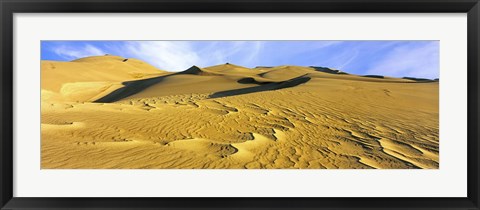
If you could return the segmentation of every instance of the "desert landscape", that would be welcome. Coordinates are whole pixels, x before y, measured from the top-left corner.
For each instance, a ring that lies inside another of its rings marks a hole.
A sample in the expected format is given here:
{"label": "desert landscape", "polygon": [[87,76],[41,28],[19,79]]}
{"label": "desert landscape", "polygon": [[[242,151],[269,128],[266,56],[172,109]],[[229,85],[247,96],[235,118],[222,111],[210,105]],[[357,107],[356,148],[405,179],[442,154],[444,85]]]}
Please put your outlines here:
{"label": "desert landscape", "polygon": [[70,61],[41,60],[41,169],[439,169],[439,80],[406,77],[398,78],[376,75],[357,75],[342,71],[318,66],[262,66],[250,68],[228,63],[207,67],[194,66],[179,72],[172,72],[167,69],[159,69],[141,60],[111,55],[85,57]]}

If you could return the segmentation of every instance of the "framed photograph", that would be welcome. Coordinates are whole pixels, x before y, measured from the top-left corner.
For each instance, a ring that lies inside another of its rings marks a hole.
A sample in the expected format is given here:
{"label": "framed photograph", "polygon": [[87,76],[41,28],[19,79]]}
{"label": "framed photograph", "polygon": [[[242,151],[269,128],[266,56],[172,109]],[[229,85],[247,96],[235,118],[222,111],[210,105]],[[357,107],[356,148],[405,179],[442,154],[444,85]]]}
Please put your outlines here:
{"label": "framed photograph", "polygon": [[479,209],[478,83],[479,79],[479,0],[386,1],[352,0],[270,1],[165,0],[23,1],[1,0],[1,120],[0,209],[287,209]]}

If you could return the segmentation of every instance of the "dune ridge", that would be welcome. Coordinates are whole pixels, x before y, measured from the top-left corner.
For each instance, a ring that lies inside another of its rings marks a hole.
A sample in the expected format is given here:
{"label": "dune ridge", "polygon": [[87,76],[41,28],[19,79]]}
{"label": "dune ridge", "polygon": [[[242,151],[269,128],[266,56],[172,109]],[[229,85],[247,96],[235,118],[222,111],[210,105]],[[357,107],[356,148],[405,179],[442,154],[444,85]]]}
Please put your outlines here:
{"label": "dune ridge", "polygon": [[[439,169],[438,80],[395,78],[378,75],[356,75],[323,67],[283,66],[248,68],[228,63],[204,68],[193,66],[181,72],[168,72],[157,69],[143,62],[115,56],[95,56],[68,62],[42,61],[41,168],[79,168],[98,169],[102,168],[169,169],[338,169]],[[88,67],[88,74],[76,76],[78,71]],[[125,73],[111,75],[118,66]]]}

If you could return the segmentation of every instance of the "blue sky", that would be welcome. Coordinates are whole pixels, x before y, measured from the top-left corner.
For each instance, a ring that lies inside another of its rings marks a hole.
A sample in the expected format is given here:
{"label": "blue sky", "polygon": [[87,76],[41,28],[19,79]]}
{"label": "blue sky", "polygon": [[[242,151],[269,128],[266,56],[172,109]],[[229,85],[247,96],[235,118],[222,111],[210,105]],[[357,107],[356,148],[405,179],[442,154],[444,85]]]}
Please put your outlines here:
{"label": "blue sky", "polygon": [[67,61],[89,56],[109,54],[121,56],[127,58],[136,58],[147,62],[163,70],[172,71],[182,71],[193,65],[204,67],[226,63],[227,62],[247,67],[289,65],[312,66],[322,66],[341,70],[350,73],[363,75],[371,74],[400,77],[405,76],[427,78],[439,78],[439,41],[434,41],[41,41],[41,60],[50,60]]}

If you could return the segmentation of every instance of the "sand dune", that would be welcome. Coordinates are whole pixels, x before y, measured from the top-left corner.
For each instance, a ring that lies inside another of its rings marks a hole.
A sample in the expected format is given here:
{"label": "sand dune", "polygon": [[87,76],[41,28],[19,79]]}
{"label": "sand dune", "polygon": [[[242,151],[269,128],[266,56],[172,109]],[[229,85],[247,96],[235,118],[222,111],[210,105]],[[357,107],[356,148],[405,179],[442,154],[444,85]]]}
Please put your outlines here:
{"label": "sand dune", "polygon": [[[69,62],[45,61],[41,61],[41,87],[44,93],[51,96],[45,96],[50,98],[55,94],[54,98],[58,101],[89,101],[89,99],[98,95],[112,86],[119,87],[121,82],[128,80],[134,80],[153,77],[169,73],[158,69],[142,61],[135,59],[128,59],[117,56],[96,56],[83,58]],[[83,92],[86,88],[87,91]]]}
{"label": "sand dune", "polygon": [[113,56],[97,56],[69,62],[42,61],[42,168],[278,168],[309,168],[313,169],[348,168],[380,168],[384,169],[401,168],[439,168],[438,81],[386,77],[379,75],[362,76],[349,74],[323,67],[310,67],[288,66],[248,68],[232,64],[225,64],[203,68],[194,66],[182,72],[172,73],[161,71],[139,60],[125,66],[124,58]]}

